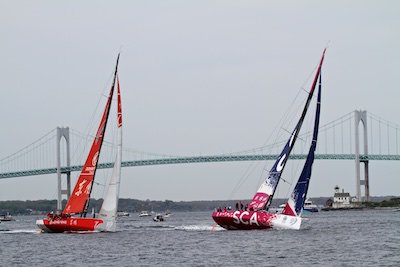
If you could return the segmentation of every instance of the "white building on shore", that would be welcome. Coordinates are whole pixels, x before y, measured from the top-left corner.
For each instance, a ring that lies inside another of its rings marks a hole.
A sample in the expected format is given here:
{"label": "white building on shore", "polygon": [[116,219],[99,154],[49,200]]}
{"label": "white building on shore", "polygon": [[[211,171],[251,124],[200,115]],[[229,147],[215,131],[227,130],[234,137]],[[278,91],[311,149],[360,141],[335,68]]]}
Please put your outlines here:
{"label": "white building on shore", "polygon": [[344,192],[343,188],[341,193],[340,190],[339,186],[335,186],[335,191],[334,195],[333,200],[331,199],[327,201],[327,207],[330,209],[347,209],[358,208],[360,207],[360,203],[356,201],[356,198],[352,198],[348,192]]}

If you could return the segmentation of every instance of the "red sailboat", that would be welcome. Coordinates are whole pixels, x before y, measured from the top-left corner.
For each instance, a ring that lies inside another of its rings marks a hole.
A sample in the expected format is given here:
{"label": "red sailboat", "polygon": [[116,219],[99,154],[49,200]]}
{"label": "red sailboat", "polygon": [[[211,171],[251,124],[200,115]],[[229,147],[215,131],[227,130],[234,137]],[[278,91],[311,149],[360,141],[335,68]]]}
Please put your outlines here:
{"label": "red sailboat", "polygon": [[[95,137],[85,163],[78,178],[73,191],[63,211],[59,214],[48,214],[46,218],[36,221],[37,226],[44,232],[88,231],[115,231],[115,221],[117,214],[117,207],[118,201],[122,152],[122,113],[121,106],[120,87],[118,77],[118,70],[119,54],[118,56],[113,81],[105,108]],[[113,173],[107,184],[107,189],[98,218],[87,218],[86,215],[97,167],[100,154],[103,142],[115,87],[116,84],[118,93],[117,99],[118,103],[117,112],[118,141],[117,152]]]}
{"label": "red sailboat", "polygon": [[[265,180],[261,185],[248,206],[246,210],[219,210],[211,214],[215,222],[222,227],[231,230],[267,229],[274,227],[278,228],[299,229],[301,224],[301,215],[309,184],[317,139],[320,113],[321,83],[321,69],[325,53],[325,49],[321,58],[305,105],[301,116],[289,139],[283,149],[267,176]],[[314,125],[313,140],[305,163],[301,174],[294,189],[292,194],[281,213],[274,213],[268,212],[268,210],[281,176],[283,170],[296,141],[305,117],[318,81],[319,80],[318,98]]]}

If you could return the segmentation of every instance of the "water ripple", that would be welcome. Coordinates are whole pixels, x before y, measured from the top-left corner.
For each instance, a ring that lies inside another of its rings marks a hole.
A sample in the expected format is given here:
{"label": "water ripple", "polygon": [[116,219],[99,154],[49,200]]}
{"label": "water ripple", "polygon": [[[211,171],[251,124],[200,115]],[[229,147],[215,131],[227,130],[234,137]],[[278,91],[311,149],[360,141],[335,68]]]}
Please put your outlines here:
{"label": "water ripple", "polygon": [[39,234],[34,225],[36,217],[30,216],[19,217],[17,222],[0,224],[0,237],[3,244],[0,248],[0,266],[152,266],[156,265],[165,266],[275,266],[279,265],[296,266],[400,266],[400,213],[394,213],[378,210],[323,212],[309,215],[299,231],[276,230],[258,231],[227,231],[215,225],[209,212],[200,212],[176,213],[164,222],[153,222],[152,219],[125,218],[118,223],[119,229],[114,233],[74,234]]}

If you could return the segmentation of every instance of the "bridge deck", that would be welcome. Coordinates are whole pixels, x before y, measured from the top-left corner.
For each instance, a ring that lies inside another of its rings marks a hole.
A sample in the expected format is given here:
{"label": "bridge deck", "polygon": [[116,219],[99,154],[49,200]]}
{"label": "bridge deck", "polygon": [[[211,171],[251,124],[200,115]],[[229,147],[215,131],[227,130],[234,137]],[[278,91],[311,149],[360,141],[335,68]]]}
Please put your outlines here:
{"label": "bridge deck", "polygon": [[[157,165],[174,164],[197,163],[223,162],[238,161],[275,160],[279,155],[273,155],[255,154],[253,155],[226,155],[204,156],[165,158],[141,160],[127,161],[122,162],[122,167],[144,166]],[[57,168],[49,168],[45,169],[27,170],[21,171],[0,173],[0,178],[6,178],[41,175],[48,174],[57,173]],[[317,154],[315,159],[322,160],[355,160],[355,154]],[[360,155],[360,161],[375,160],[400,160],[400,155]],[[62,173],[78,171],[82,169],[83,165],[76,165],[68,168],[64,167],[60,168]],[[99,163],[98,168],[102,169],[107,168],[112,168],[114,163]],[[298,160],[307,158],[305,154],[294,154],[289,157]]]}

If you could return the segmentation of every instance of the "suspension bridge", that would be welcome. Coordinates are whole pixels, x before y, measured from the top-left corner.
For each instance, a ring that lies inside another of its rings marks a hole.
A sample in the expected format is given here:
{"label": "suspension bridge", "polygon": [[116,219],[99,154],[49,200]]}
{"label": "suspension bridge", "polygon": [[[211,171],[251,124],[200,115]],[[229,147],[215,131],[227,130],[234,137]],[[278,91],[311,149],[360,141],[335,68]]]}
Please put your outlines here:
{"label": "suspension bridge", "polygon": [[[361,201],[361,187],[364,186],[365,192],[365,201],[369,199],[369,161],[379,160],[384,161],[400,161],[400,156],[399,152],[400,148],[399,140],[400,126],[371,113],[364,111],[354,111],[320,127],[319,139],[316,156],[316,160],[355,160],[355,169],[357,198]],[[37,140],[14,153],[0,160],[0,179],[58,173],[58,182],[59,201],[62,194],[69,196],[70,192],[70,172],[80,171],[82,167],[82,155],[86,155],[87,144],[93,137],[68,128],[56,128]],[[269,145],[233,153],[203,156],[189,156],[167,155],[143,152],[125,148],[123,152],[123,167],[146,166],[168,164],[182,164],[239,161],[276,160],[287,138],[282,138],[282,140]],[[308,141],[294,149],[290,158],[295,159],[305,159],[306,155],[297,151],[304,151],[304,146],[308,146]],[[112,168],[111,158],[101,157],[98,168]],[[104,142],[102,154],[112,155],[115,148],[111,143]],[[61,189],[61,175],[67,175],[67,189]],[[310,133],[301,134],[298,139],[306,139],[310,137]],[[360,167],[364,163],[364,179],[360,177]],[[363,140],[363,144],[360,148],[360,139]],[[363,134],[360,138],[360,126]],[[61,142],[64,138],[66,142]]]}

